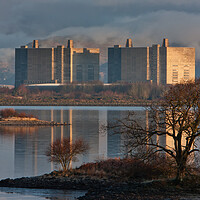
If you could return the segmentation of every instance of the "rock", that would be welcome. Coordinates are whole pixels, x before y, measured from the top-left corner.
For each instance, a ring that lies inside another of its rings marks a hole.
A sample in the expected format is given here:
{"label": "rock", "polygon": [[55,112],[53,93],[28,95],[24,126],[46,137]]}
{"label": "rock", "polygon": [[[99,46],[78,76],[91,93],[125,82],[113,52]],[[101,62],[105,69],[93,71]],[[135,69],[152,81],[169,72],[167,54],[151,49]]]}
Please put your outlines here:
{"label": "rock", "polygon": [[179,199],[180,194],[184,192],[180,187],[175,190],[173,186],[170,190],[169,187],[158,187],[158,184],[149,183],[149,184],[145,183],[129,182],[121,183],[114,180],[101,179],[87,176],[56,176],[57,172],[53,172],[50,174],[46,174],[41,176],[33,177],[25,177],[14,179],[5,179],[0,181],[0,187],[13,187],[34,188],[57,189],[65,189],[72,190],[70,189],[83,190],[89,190],[84,197],[79,197],[78,200],[96,200],[100,199],[109,200],[111,199],[116,200],[126,200],[133,199],[138,200],[136,199],[147,200],[147,199],[154,200],[159,199],[172,200]]}

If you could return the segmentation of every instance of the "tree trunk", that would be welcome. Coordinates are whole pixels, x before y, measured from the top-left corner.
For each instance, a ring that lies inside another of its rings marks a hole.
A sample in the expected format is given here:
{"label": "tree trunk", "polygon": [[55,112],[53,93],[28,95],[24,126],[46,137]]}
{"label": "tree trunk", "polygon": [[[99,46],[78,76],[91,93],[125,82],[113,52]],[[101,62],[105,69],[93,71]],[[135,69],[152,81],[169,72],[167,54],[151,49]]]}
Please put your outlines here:
{"label": "tree trunk", "polygon": [[179,161],[181,162],[177,163],[177,169],[176,178],[176,182],[179,183],[183,181],[183,178],[186,167],[186,162],[184,161]]}

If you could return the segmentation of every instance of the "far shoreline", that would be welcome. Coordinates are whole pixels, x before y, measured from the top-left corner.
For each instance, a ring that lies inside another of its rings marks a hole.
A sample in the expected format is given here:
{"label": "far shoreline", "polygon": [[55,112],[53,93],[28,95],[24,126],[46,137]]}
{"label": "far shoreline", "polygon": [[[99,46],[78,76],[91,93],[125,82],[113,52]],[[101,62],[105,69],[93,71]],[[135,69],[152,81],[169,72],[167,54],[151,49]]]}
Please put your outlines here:
{"label": "far shoreline", "polygon": [[119,104],[121,103],[117,104],[107,103],[91,104],[93,103],[89,104],[79,103],[63,104],[50,103],[46,104],[48,103],[41,103],[35,104],[27,103],[23,104],[17,103],[0,104],[0,106],[30,106],[57,106],[55,107],[62,106],[78,106],[82,107],[81,106],[89,107],[93,106],[96,107],[100,106],[98,107],[147,107],[151,105],[153,103],[151,102],[145,102],[143,103],[135,103]]}

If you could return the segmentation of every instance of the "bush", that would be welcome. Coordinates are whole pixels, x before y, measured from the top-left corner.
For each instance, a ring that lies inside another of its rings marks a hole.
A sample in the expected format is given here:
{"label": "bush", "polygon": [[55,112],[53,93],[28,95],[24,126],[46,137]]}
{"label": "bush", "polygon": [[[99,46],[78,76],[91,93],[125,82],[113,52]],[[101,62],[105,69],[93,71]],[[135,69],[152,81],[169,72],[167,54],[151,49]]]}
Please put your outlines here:
{"label": "bush", "polygon": [[35,117],[31,114],[27,114],[23,112],[21,113],[16,112],[14,109],[10,108],[6,109],[0,110],[0,114],[2,118],[17,117],[25,118],[26,117],[30,118]]}
{"label": "bush", "polygon": [[15,117],[18,115],[16,111],[14,109],[8,108],[10,109],[4,109],[0,111],[0,113],[2,118]]}
{"label": "bush", "polygon": [[171,176],[172,171],[169,171],[169,167],[168,163],[163,160],[162,165],[160,161],[158,166],[158,161],[148,162],[146,162],[137,158],[127,158],[125,159],[110,159],[103,161],[99,161],[95,163],[88,163],[83,165],[77,169],[77,172],[84,174],[97,176],[106,177],[134,179],[144,180],[155,179]]}

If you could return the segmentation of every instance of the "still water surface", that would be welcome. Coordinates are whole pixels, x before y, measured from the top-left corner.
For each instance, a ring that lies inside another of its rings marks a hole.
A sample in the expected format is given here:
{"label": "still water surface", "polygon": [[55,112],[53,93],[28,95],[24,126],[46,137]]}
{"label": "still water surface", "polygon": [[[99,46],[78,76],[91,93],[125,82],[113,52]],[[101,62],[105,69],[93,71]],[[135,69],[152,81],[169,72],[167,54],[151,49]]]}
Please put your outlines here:
{"label": "still water surface", "polygon": [[[111,121],[125,117],[129,111],[143,112],[143,107],[66,107],[36,106],[38,107],[30,106],[19,106],[11,107],[5,106],[7,107],[0,107],[0,109],[9,108],[13,108],[20,112],[25,112],[37,116],[39,119],[58,122],[66,122],[72,124],[64,127],[0,127],[0,175],[0,179],[21,177],[26,176],[35,176],[50,172],[55,169],[59,169],[60,168],[53,163],[49,162],[45,154],[47,147],[58,138],[70,137],[72,141],[78,138],[82,138],[88,143],[90,148],[87,154],[78,157],[78,161],[71,163],[74,168],[84,163],[91,162],[102,159],[117,157],[123,157],[122,144],[122,139],[120,135],[115,135],[109,134],[109,131],[101,127],[104,127]],[[54,198],[53,193],[50,193],[50,197],[47,195],[46,190],[31,190],[19,189],[9,190],[15,193],[11,193],[6,189],[0,188],[0,199],[35,199]],[[56,192],[57,198],[60,199],[65,199],[59,195],[66,196],[66,190],[65,193],[61,192]],[[76,196],[76,194],[72,197],[66,197],[67,200]],[[15,194],[19,197],[14,198]]]}
{"label": "still water surface", "polygon": [[86,192],[84,191],[72,191],[47,189],[36,189],[18,188],[1,188],[0,186],[0,200],[41,200],[49,199],[64,200],[73,200],[78,197],[85,195]]}

